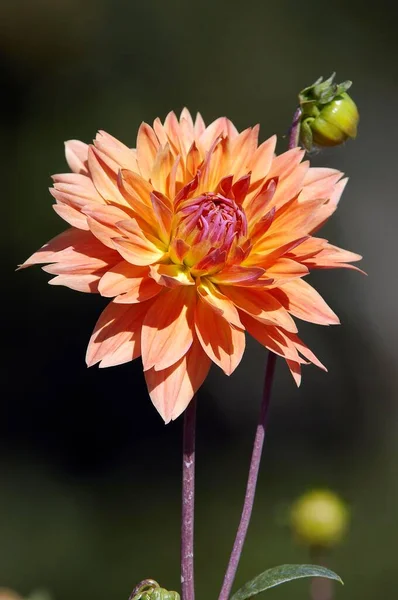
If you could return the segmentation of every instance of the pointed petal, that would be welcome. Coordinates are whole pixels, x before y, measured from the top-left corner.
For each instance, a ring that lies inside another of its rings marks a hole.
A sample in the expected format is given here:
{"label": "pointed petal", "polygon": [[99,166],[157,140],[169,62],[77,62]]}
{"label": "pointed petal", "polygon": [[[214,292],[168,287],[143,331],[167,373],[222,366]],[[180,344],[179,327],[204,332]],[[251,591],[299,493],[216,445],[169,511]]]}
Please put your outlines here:
{"label": "pointed petal", "polygon": [[170,288],[174,288],[183,285],[188,285],[192,286],[196,283],[191,276],[188,268],[182,265],[170,264],[157,264],[150,267],[150,276],[160,285]]}
{"label": "pointed petal", "polygon": [[[86,362],[89,367],[105,359],[105,365],[111,366],[112,361],[112,356],[124,343],[129,343],[129,348],[132,352],[126,358],[125,362],[132,360],[140,355],[140,344],[142,323],[146,313],[152,301],[144,303],[128,305],[118,305],[112,302],[103,311],[96,324],[87,349]],[[120,359],[120,354],[117,360]]]}
{"label": "pointed petal", "polygon": [[268,175],[274,156],[275,148],[277,139],[275,135],[264,142],[257,148],[252,157],[249,165],[251,173],[252,173],[251,178],[252,183],[254,183],[260,179],[264,179]]}
{"label": "pointed petal", "polygon": [[23,268],[37,264],[43,263],[70,262],[80,262],[88,260],[91,257],[104,261],[102,265],[109,264],[115,264],[115,258],[118,254],[105,247],[95,238],[91,232],[70,228],[54,238],[46,244],[23,263],[20,268]]}
{"label": "pointed petal", "polygon": [[98,273],[74,274],[66,274],[58,275],[47,282],[51,285],[59,286],[64,286],[76,291],[87,293],[98,293],[98,284],[101,278],[102,272]]}
{"label": "pointed petal", "polygon": [[243,330],[235,328],[206,302],[201,299],[197,304],[195,314],[195,327],[197,335],[204,350],[211,360],[217,364],[228,376],[233,372],[240,362],[244,352],[245,346],[245,334]]}
{"label": "pointed petal", "polygon": [[265,269],[258,267],[245,267],[237,265],[232,265],[234,266],[227,267],[215,274],[210,276],[209,280],[217,284],[244,286],[252,285],[265,273]]}
{"label": "pointed petal", "polygon": [[138,166],[141,176],[145,179],[149,181],[156,158],[156,156],[160,146],[159,141],[151,127],[147,123],[142,123],[137,134],[137,156]]}
{"label": "pointed petal", "polygon": [[210,306],[214,311],[225,319],[231,324],[243,329],[243,327],[237,310],[233,303],[224,295],[220,292],[216,286],[206,279],[202,279],[200,283],[197,286],[197,291],[202,300]]}
{"label": "pointed petal", "polygon": [[177,418],[186,408],[196,392],[202,384],[206,377],[210,368],[211,362],[203,350],[197,339],[195,338],[188,352],[178,361],[173,365],[163,370],[156,370],[153,368],[145,371],[145,376],[151,400],[161,416],[166,423]]}
{"label": "pointed petal", "polygon": [[114,249],[113,239],[120,236],[120,231],[116,223],[123,221],[127,217],[126,213],[119,208],[107,205],[99,206],[88,205],[81,210],[87,217],[87,222],[91,233],[107,247]]}
{"label": "pointed petal", "polygon": [[119,170],[119,166],[96,148],[93,146],[89,146],[88,155],[88,164],[90,175],[96,189],[103,199],[108,203],[115,204],[123,207],[124,206],[129,205],[119,190],[117,184],[117,174]]}
{"label": "pointed petal", "polygon": [[146,316],[142,331],[142,358],[145,371],[155,366],[155,370],[162,370],[174,364],[184,356],[192,344],[193,338],[193,316],[196,299],[196,293],[194,288],[190,286],[181,286],[164,292],[156,298]]}
{"label": "pointed petal", "polygon": [[286,360],[287,365],[294,380],[298,388],[299,386],[300,388],[301,380],[301,366],[298,362],[290,360]]}
{"label": "pointed petal", "polygon": [[115,303],[133,303],[142,302],[156,295],[163,289],[149,276],[149,271],[148,267],[136,267],[125,261],[121,261],[103,275],[98,287],[100,294],[105,297],[113,297],[117,296]]}
{"label": "pointed petal", "polygon": [[88,145],[78,140],[70,140],[65,142],[65,154],[67,162],[71,170],[75,173],[79,173],[83,175],[88,175],[88,167],[87,163],[88,157]]}
{"label": "pointed petal", "polygon": [[109,134],[104,131],[100,130],[97,135],[94,144],[97,149],[105,155],[109,157],[113,162],[117,164],[119,168],[124,168],[136,172],[138,171],[137,162],[136,151],[127,147],[127,146]]}
{"label": "pointed petal", "polygon": [[265,325],[244,312],[240,312],[241,319],[248,333],[262,345],[269,350],[286,359],[294,360],[299,362],[300,358],[294,343],[286,336],[281,333],[281,330],[274,326]]}
{"label": "pointed petal", "polygon": [[326,303],[317,291],[302,279],[294,279],[285,283],[279,288],[269,291],[290,313],[299,318],[306,321],[323,325],[338,324],[340,323],[339,319]]}
{"label": "pointed petal", "polygon": [[226,295],[240,309],[262,322],[279,326],[287,330],[296,333],[297,328],[292,318],[287,311],[277,299],[269,292],[253,288],[242,288],[231,286],[220,286],[220,291]]}
{"label": "pointed petal", "polygon": [[76,209],[66,204],[61,203],[53,205],[54,211],[63,219],[73,227],[84,230],[88,231],[89,229],[86,216]]}

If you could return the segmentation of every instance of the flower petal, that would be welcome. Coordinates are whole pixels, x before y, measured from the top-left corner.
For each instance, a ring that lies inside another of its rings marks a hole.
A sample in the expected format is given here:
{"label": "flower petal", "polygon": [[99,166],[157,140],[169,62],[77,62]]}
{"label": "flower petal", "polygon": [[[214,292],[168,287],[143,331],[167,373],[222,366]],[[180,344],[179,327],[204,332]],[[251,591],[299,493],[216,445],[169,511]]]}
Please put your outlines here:
{"label": "flower petal", "polygon": [[236,328],[211,307],[207,302],[200,299],[197,303],[195,314],[195,327],[197,335],[204,350],[211,360],[216,364],[228,375],[233,372],[240,362],[244,352],[245,346],[245,334],[243,330]]}
{"label": "flower petal", "polygon": [[132,303],[143,302],[156,295],[163,289],[149,276],[149,271],[148,267],[140,267],[134,266],[125,261],[121,261],[103,275],[98,288],[101,295],[107,297],[116,297],[115,303]]}
{"label": "flower petal", "polygon": [[137,157],[139,172],[144,179],[149,180],[151,175],[156,158],[157,153],[160,147],[159,141],[151,127],[147,123],[142,123],[137,134]]}
{"label": "flower petal", "polygon": [[103,154],[109,157],[113,162],[117,164],[119,168],[124,168],[136,172],[138,171],[136,151],[127,147],[127,146],[109,134],[104,131],[100,130],[97,135],[94,142],[95,147]]}
{"label": "flower petal", "polygon": [[203,301],[209,305],[214,311],[225,319],[231,324],[243,329],[243,326],[239,317],[239,313],[233,303],[224,295],[217,288],[212,282],[205,278],[203,278],[197,286],[197,292]]}
{"label": "flower petal", "polygon": [[178,361],[173,365],[163,370],[156,370],[153,368],[145,371],[145,376],[151,400],[161,416],[166,423],[177,418],[185,409],[205,379],[212,363],[203,350],[197,339],[195,338],[188,352]]}
{"label": "flower petal", "polygon": [[[224,269],[209,277],[210,281],[219,284],[229,285],[246,286],[254,284],[265,273],[265,269],[258,267],[246,267],[237,265],[233,265]],[[264,282],[262,282],[263,286]]]}
{"label": "flower petal", "polygon": [[[139,356],[141,352],[141,331],[143,320],[152,302],[151,300],[145,303],[126,305],[119,305],[112,302],[103,311],[96,324],[87,349],[86,362],[89,367],[101,361],[105,361],[102,366],[109,366],[123,362],[127,362]],[[124,345],[122,354],[113,355]]]}
{"label": "flower petal", "polygon": [[145,371],[155,366],[155,370],[162,370],[174,364],[186,354],[193,341],[193,319],[196,300],[196,293],[194,288],[190,286],[180,286],[174,289],[165,291],[156,298],[146,316],[142,331],[142,358]]}
{"label": "flower petal", "polygon": [[160,285],[170,288],[174,288],[183,285],[194,285],[195,282],[191,276],[189,271],[190,270],[183,266],[174,264],[157,264],[150,267],[150,276]]}
{"label": "flower petal", "polygon": [[340,323],[339,319],[326,303],[316,290],[302,279],[295,279],[284,283],[280,288],[270,290],[270,292],[290,313],[299,318],[306,321],[323,325],[338,324]]}
{"label": "flower petal", "polygon": [[48,281],[48,284],[57,286],[59,285],[67,287],[73,290],[88,293],[98,293],[98,284],[101,278],[103,270],[98,273],[74,274],[61,274]]}
{"label": "flower petal", "polygon": [[298,353],[294,343],[289,338],[283,334],[279,328],[262,323],[244,312],[241,312],[240,316],[243,324],[249,334],[267,349],[284,358],[293,360],[300,361]]}
{"label": "flower petal", "polygon": [[279,326],[289,331],[296,333],[297,328],[292,318],[287,311],[277,299],[269,292],[262,290],[251,288],[242,288],[231,286],[220,286],[220,291],[226,295],[237,307],[262,322]]}
{"label": "flower petal", "polygon": [[88,167],[87,163],[88,157],[88,145],[85,143],[78,140],[70,140],[65,142],[65,154],[67,162],[71,170],[75,173],[79,173],[83,175],[88,175]]}

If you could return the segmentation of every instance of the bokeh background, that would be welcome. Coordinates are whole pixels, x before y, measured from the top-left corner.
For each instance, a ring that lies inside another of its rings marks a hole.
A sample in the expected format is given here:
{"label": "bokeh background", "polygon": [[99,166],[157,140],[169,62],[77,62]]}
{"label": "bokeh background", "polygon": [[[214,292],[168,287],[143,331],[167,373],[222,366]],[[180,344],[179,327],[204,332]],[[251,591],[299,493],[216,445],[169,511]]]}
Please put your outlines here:
{"label": "bokeh background", "polygon": [[[352,508],[352,526],[344,544],[334,551],[329,563],[346,581],[335,595],[352,600],[396,597],[398,510],[398,347],[397,288],[396,277],[398,204],[396,194],[398,121],[397,38],[393,4],[383,0],[373,4],[341,0],[328,4],[254,0],[207,0],[197,3],[174,0],[0,0],[0,71],[3,109],[0,114],[3,226],[2,229],[2,339],[0,425],[0,582],[24,595],[45,587],[55,600],[125,600],[138,580],[151,576],[170,589],[179,589],[179,538],[181,419],[165,427],[147,397],[139,362],[107,370],[85,369],[84,358],[88,338],[105,299],[45,285],[49,277],[39,269],[15,273],[14,267],[65,226],[51,209],[50,174],[66,171],[62,141],[73,138],[89,141],[102,128],[133,147],[138,124],[186,106],[209,121],[225,113],[242,129],[260,121],[262,140],[277,132],[280,152],[287,147],[286,136],[299,89],[336,70],[338,80],[353,79],[352,94],[360,108],[361,122],[357,141],[312,156],[314,164],[340,168],[351,177],[339,209],[323,234],[336,244],[363,254],[368,278],[351,271],[316,272],[311,279],[341,318],[342,327],[323,328],[301,324],[302,337],[329,368],[329,375],[307,366],[301,388],[297,390],[281,360],[278,364],[269,430],[253,519],[236,584],[277,563],[308,561],[307,550],[294,543],[287,525],[290,502],[312,486],[332,487]],[[229,379],[214,368],[200,395],[198,417],[196,568],[198,598],[216,597],[238,522],[262,384],[266,351],[250,341],[241,367]],[[308,598],[308,583],[299,581],[269,592],[275,599]]]}

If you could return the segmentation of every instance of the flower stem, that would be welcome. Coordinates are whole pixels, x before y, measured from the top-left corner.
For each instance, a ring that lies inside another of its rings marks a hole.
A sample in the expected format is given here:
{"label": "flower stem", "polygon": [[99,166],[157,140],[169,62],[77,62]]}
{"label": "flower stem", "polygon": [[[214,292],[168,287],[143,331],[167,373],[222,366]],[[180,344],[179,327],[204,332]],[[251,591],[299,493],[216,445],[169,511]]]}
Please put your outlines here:
{"label": "flower stem", "polygon": [[195,596],[194,583],[194,509],[195,487],[195,440],[196,418],[196,394],[189,404],[184,414],[183,443],[183,464],[182,487],[182,511],[181,534],[181,578],[182,600],[194,600]]}
{"label": "flower stem", "polygon": [[253,506],[260,463],[265,436],[265,431],[270,401],[271,391],[276,361],[276,356],[273,352],[269,352],[265,376],[264,386],[259,418],[255,436],[244,503],[242,511],[241,518],[221,591],[219,596],[219,600],[228,600],[235,577],[247,532],[251,516]]}
{"label": "flower stem", "polygon": [[289,137],[288,148],[291,149],[299,145],[300,125],[300,121],[302,113],[301,107],[298,107],[294,114],[292,123],[289,132]]}
{"label": "flower stem", "polygon": [[[334,586],[332,580],[325,578],[320,577],[316,577],[312,579],[310,586],[310,600],[333,600],[334,594]],[[321,549],[317,548],[313,548],[311,551],[311,562],[314,564],[321,565],[327,567],[327,561],[324,553]]]}

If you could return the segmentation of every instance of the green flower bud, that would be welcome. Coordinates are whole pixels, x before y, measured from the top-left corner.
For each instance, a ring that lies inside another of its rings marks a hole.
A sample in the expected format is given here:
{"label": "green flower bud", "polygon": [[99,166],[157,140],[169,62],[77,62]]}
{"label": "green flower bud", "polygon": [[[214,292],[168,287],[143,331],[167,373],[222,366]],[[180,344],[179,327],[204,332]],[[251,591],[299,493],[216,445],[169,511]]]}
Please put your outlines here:
{"label": "green flower bud", "polygon": [[137,584],[131,594],[128,600],[180,600],[180,596],[177,592],[173,591],[169,591],[163,588],[161,588],[157,582],[151,579],[146,579]]}
{"label": "green flower bud", "polygon": [[292,507],[290,515],[291,526],[295,534],[300,541],[312,547],[330,547],[339,543],[343,538],[347,530],[349,521],[349,510],[340,498],[332,492],[327,490],[312,490],[299,498]]}
{"label": "green flower bud", "polygon": [[324,81],[320,78],[313,85],[306,88],[299,93],[299,100],[302,113],[300,129],[300,142],[309,152],[314,146],[323,147],[334,146],[344,143],[347,139],[356,137],[359,118],[358,110],[355,103],[347,93],[347,89],[351,86],[351,81],[346,81],[340,84],[333,83],[334,73],[330,78]]}

